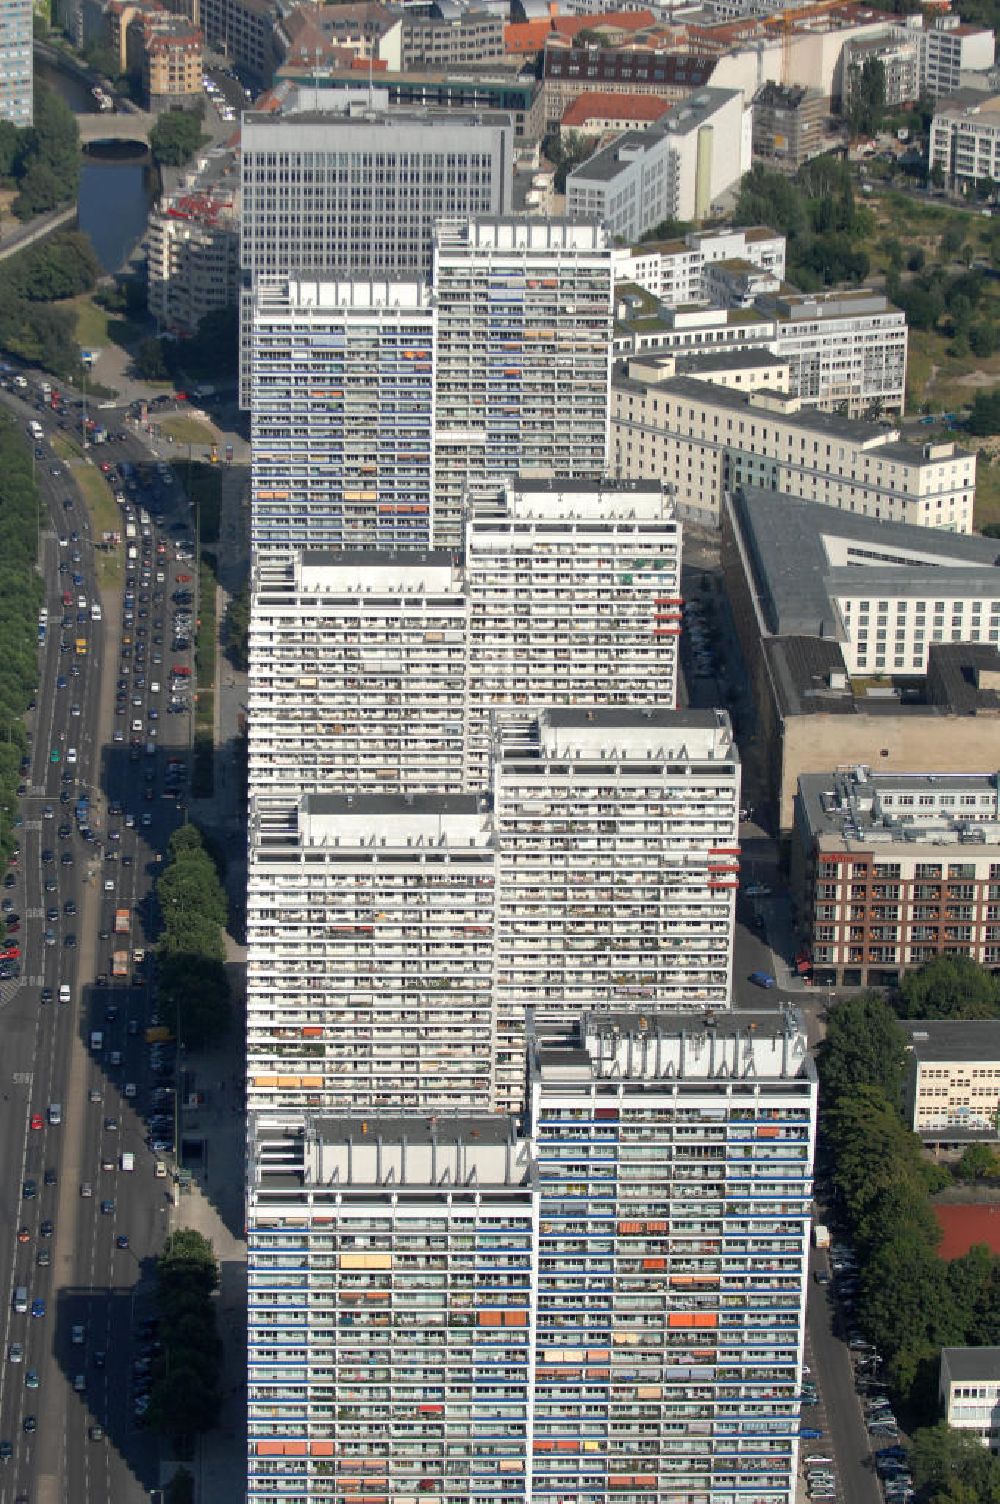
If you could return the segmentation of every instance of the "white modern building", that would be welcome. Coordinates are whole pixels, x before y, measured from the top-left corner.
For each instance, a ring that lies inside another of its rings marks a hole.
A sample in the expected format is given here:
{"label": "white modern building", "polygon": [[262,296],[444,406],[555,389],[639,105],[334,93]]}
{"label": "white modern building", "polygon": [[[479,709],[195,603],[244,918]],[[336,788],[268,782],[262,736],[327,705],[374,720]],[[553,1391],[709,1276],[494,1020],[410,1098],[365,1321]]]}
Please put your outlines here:
{"label": "white modern building", "polygon": [[249,643],[249,778],[256,810],[294,810],[302,789],[324,793],[454,793],[489,789],[492,717],[499,708],[522,705],[627,704],[672,709],[676,702],[682,532],[669,496],[659,482],[607,485],[521,481],[470,507],[464,551],[311,550],[255,564]]}
{"label": "white modern building", "polygon": [[[904,1111],[911,1130],[925,1137],[938,1137],[958,1127],[968,1141],[978,1136],[995,1143],[1000,1132],[1000,1022],[994,1018],[952,1019],[906,1019],[901,1025],[906,1035],[906,1074]],[[997,835],[997,776],[988,779],[993,803],[992,824]],[[1000,866],[994,865],[994,903],[1000,895]],[[965,779],[967,788],[988,783],[985,779]],[[953,791],[958,779],[947,779]],[[974,825],[975,812],[967,824]],[[995,841],[992,855],[998,855]]]}
{"label": "white modern building", "polygon": [[659,1014],[654,1009],[585,1017],[565,1038],[541,1038],[531,1054],[531,1123],[538,1170],[539,1213],[531,1499],[597,1504],[620,1496],[642,1504],[687,1500],[789,1504],[795,1499],[817,1083],[801,1018],[792,1012]]}
{"label": "white modern building", "polygon": [[982,180],[1000,181],[1000,96],[986,94],[973,90],[961,90],[938,104],[932,122],[929,146],[929,168],[940,167],[949,186],[961,190],[971,189]]}
{"label": "white modern building", "polygon": [[470,723],[468,776],[471,788],[490,786],[491,716],[502,707],[594,705],[675,708],[682,601],[680,590],[682,535],[670,495],[659,481],[594,485],[520,480],[493,499],[474,504],[467,522],[465,564],[470,614],[467,703]]}
{"label": "white modern building", "polygon": [[746,261],[782,281],[785,275],[786,238],[765,226],[742,228],[723,227],[718,229],[688,232],[681,241],[644,243],[614,250],[615,278],[617,283],[631,283],[642,288],[666,306],[675,308],[709,301],[707,275],[713,264],[735,260]]}
{"label": "white modern building", "polygon": [[249,1109],[393,1110],[494,1109],[500,1096],[494,1065],[494,848],[487,802],[477,795],[306,795],[294,817],[253,813],[250,832],[247,913],[247,1099]]}
{"label": "white modern building", "polygon": [[949,442],[923,445],[903,440],[898,430],[805,407],[800,397],[781,390],[782,380],[750,392],[715,380],[710,362],[704,379],[674,373],[674,360],[664,361],[662,377],[656,360],[645,356],[615,373],[612,389],[612,470],[622,478],[671,478],[679,516],[717,526],[724,496],[740,486],[755,487],[875,519],[963,533],[972,531],[976,456]]}
{"label": "white modern building", "polygon": [[[433,230],[438,218],[475,214],[502,215],[511,211],[513,130],[509,117],[499,113],[390,109],[387,91],[375,89],[361,96],[342,89],[292,89],[276,112],[248,111],[241,128],[241,261],[248,299],[255,280],[302,274],[339,280],[358,278],[393,283],[417,277],[426,280],[431,270]],[[248,351],[245,347],[241,375],[243,403],[250,405]],[[245,300],[242,325],[244,348],[249,338],[249,307]]]}
{"label": "white modern building", "polygon": [[527,1010],[532,1010],[540,1029],[571,1027],[585,1010],[730,1007],[735,896],[739,879],[739,760],[729,720],[724,712],[577,706],[498,715],[493,782],[493,813],[497,862],[496,960],[498,1077],[507,1086],[511,1111],[521,1099]]}
{"label": "white modern building", "polygon": [[568,1031],[531,1040],[526,1125],[501,1115],[252,1114],[249,1144],[248,1267],[248,1500],[265,1504],[333,1488],[352,1498],[519,1504],[531,1499],[601,1504],[613,1493],[646,1504],[674,1497],[790,1504],[795,1495],[816,1087],[802,1019],[786,1010],[719,1017],[702,1009],[668,1016],[648,1010],[581,1019]]}
{"label": "white modern building", "polygon": [[33,0],[5,0],[0,9],[0,117],[19,127],[32,125],[33,116]]}
{"label": "white modern building", "polygon": [[598,217],[613,237],[634,241],[665,219],[703,220],[720,197],[750,168],[752,111],[745,106],[741,90],[703,89],[671,109],[664,119],[648,129],[625,132],[568,174],[566,189],[569,214]]}
{"label": "white modern building", "polygon": [[252,1114],[249,1147],[251,1186],[247,1216],[248,1296],[248,1504],[275,1504],[321,1496],[411,1504],[430,1496],[444,1504],[523,1504],[528,1496],[538,1202],[535,1168],[527,1145],[507,1118],[491,1116],[404,1116],[371,1112],[351,1118],[316,1114],[302,1119]]}
{"label": "white modern building", "polygon": [[148,309],[162,331],[184,336],[195,335],[201,320],[212,312],[237,306],[240,298],[239,241],[239,216],[232,190],[196,190],[164,196],[149,214],[145,239]]}
{"label": "white modern building", "polygon": [[255,564],[249,637],[248,710],[248,776],[256,810],[293,810],[303,789],[323,793],[458,793],[468,785],[468,642],[469,600],[460,559],[446,552],[304,551],[279,562]]}
{"label": "white modern building", "polygon": [[601,480],[606,470],[614,270],[609,238],[596,223],[568,220],[468,219],[439,223],[435,234],[433,284],[438,326],[436,371],[434,545],[460,548],[466,499],[518,476]]}
{"label": "white modern building", "polygon": [[436,314],[427,284],[417,280],[386,282],[294,280],[259,276],[254,283],[251,326],[252,422],[251,542],[256,557],[286,554],[300,548],[427,548],[430,542],[433,493],[434,361]]}
{"label": "white modern building", "polygon": [[1000,1453],[1000,1346],[978,1347],[946,1347],[941,1350],[939,1393],[944,1419],[948,1426],[975,1435],[993,1454]]}
{"label": "white modern building", "polygon": [[995,59],[995,35],[992,29],[963,22],[956,13],[928,19],[920,35],[920,92],[936,99],[956,93],[962,85],[962,73],[981,72],[993,67]]}

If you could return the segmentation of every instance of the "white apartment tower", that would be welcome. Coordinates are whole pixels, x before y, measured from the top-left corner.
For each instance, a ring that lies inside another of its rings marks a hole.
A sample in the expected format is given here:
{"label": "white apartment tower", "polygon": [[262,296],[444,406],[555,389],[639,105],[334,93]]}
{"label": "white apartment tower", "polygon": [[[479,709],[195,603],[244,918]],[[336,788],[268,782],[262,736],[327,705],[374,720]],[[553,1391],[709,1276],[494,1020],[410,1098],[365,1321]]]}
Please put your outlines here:
{"label": "white apartment tower", "polygon": [[584,1011],[730,1006],[733,932],[739,869],[738,833],[740,769],[730,722],[725,712],[579,706],[497,714],[493,788],[496,855],[496,964],[497,1070],[501,1099],[514,1112],[522,1099],[526,1016],[532,1011],[540,1029],[572,1027]]}
{"label": "white apartment tower", "polygon": [[507,486],[499,496],[472,503],[466,527],[465,567],[470,609],[468,701],[470,726],[468,775],[472,786],[487,786],[490,777],[491,715],[500,706],[645,705],[672,711],[676,703],[678,646],[682,617],[680,586],[682,530],[660,481],[601,484],[522,479]]}
{"label": "white apartment tower", "polygon": [[585,1017],[568,1032],[531,1038],[526,1122],[500,1115],[258,1114],[251,1119],[248,1225],[248,1500],[263,1504],[319,1495],[414,1504],[429,1496],[448,1504],[601,1504],[618,1497],[640,1504],[792,1504],[795,1492],[816,1088],[802,1019],[792,1011],[744,1014],[627,1012]]}
{"label": "white apartment tower", "polygon": [[250,831],[247,915],[247,1094],[248,1108],[302,1110],[491,1108],[495,1105],[493,967],[494,929],[494,856],[486,802],[473,795],[316,795],[304,795],[296,818],[255,814]]}
{"label": "white apartment tower", "polygon": [[256,811],[296,808],[302,789],[328,793],[456,793],[468,787],[467,663],[469,601],[460,564],[448,551],[348,551],[302,551],[280,561],[255,564],[249,637],[248,714],[248,774]]}
{"label": "white apartment tower", "polygon": [[675,707],[680,624],[681,527],[658,480],[616,484],[522,481],[471,507],[464,555],[443,550],[307,550],[284,557],[259,558],[254,570],[248,687],[250,785],[257,811],[295,809],[302,789],[328,793],[447,793],[489,790],[492,716],[499,707],[593,704]]}
{"label": "white apartment tower", "polygon": [[33,120],[33,0],[5,0],[0,7],[0,117],[19,127],[30,126]]}
{"label": "white apartment tower", "polygon": [[538,1168],[539,1216],[531,1500],[596,1504],[620,1498],[639,1504],[791,1504],[795,1497],[817,1087],[802,1019],[789,1012],[658,1014],[645,1011],[585,1017],[570,1038],[542,1039],[532,1051],[531,1130]]}
{"label": "white apartment tower", "polygon": [[298,548],[426,548],[430,543],[433,465],[435,315],[427,286],[421,282],[347,282],[259,278],[254,287],[252,326],[252,460],[251,541],[255,557],[285,555]]}
{"label": "white apartment tower", "polygon": [[607,464],[611,343],[614,279],[612,248],[602,227],[591,221],[468,218],[438,224],[435,237],[433,282],[438,316],[434,541],[439,546],[456,547],[461,545],[463,505],[468,494],[492,488],[516,476],[601,479]]}
{"label": "white apartment tower", "polygon": [[530,1461],[532,1341],[537,1207],[536,1172],[527,1146],[506,1118],[362,1116],[252,1119],[250,1161],[252,1190],[248,1212],[248,1504],[276,1504],[320,1498],[412,1504],[432,1497],[441,1504],[526,1504]]}

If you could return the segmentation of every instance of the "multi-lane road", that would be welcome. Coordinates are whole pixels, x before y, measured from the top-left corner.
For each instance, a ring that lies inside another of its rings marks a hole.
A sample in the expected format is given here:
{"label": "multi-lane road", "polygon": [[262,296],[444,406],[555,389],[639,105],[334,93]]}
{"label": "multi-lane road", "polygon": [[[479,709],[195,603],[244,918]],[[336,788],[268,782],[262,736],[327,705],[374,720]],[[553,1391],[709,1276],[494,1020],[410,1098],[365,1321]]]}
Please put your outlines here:
{"label": "multi-lane road", "polygon": [[[157,1445],[138,1412],[156,1354],[142,1323],[153,1314],[154,1261],[168,1231],[173,1181],[155,1174],[156,1161],[174,1158],[149,1146],[153,1115],[172,1117],[173,1107],[153,1094],[173,1086],[169,1045],[158,1059],[145,1039],[157,1006],[149,964],[136,966],[135,948],[150,949],[151,893],[158,862],[181,812],[166,788],[170,757],[186,760],[190,716],[169,711],[173,665],[191,666],[190,651],[172,651],[176,591],[193,590],[193,563],[174,558],[186,516],[184,497],[149,473],[145,488],[132,492],[137,557],[125,566],[124,585],[99,596],[88,514],[71,476],[50,450],[55,417],[2,394],[20,421],[40,420],[47,432],[36,465],[44,507],[41,558],[48,618],[47,640],[40,652],[37,704],[28,717],[32,740],[14,885],[1,889],[19,920],[21,978],[0,984],[0,1141],[6,1148],[0,1176],[0,1504],[128,1504],[146,1498],[156,1479]],[[147,457],[134,436],[126,444],[101,446],[94,458],[113,464]],[[129,948],[128,977],[112,978],[112,951]],[[82,793],[90,799],[87,840],[74,813]],[[115,910],[131,914],[128,939],[114,936]],[[163,520],[142,536],[140,508]],[[28,1311],[16,1310],[23,1287]]]}

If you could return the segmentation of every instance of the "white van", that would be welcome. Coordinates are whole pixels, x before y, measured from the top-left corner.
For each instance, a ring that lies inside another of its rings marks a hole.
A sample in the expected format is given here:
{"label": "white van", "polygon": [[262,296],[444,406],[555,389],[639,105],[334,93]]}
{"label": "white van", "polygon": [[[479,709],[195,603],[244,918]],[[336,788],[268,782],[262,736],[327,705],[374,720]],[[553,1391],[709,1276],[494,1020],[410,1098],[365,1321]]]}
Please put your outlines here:
{"label": "white van", "polygon": [[102,621],[102,607],[100,603],[94,602],[91,606],[91,621],[98,622]]}
{"label": "white van", "polygon": [[121,1154],[120,1161],[120,1167],[123,1172],[130,1172],[134,1171],[134,1154],[130,1151],[126,1151]]}

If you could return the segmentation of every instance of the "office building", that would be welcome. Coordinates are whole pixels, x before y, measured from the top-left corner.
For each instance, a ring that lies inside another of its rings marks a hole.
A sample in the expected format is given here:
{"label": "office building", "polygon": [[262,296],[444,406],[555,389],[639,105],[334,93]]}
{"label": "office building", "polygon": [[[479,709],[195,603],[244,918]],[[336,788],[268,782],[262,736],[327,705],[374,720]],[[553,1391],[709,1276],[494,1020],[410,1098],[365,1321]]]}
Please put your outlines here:
{"label": "office building", "polygon": [[[723,571],[756,715],[764,772],[781,828],[790,833],[798,778],[805,773],[830,773],[830,747],[836,747],[838,765],[874,764],[879,773],[935,773],[941,770],[943,745],[952,772],[978,773],[996,764],[997,719],[1000,714],[1000,618],[967,600],[952,624],[946,603],[962,599],[953,583],[951,596],[911,595],[905,581],[910,566],[929,562],[940,545],[945,579],[981,540],[899,525],[795,501],[769,490],[741,488],[724,500],[722,536]],[[859,599],[852,639],[860,653],[862,625],[869,635],[863,672],[853,678],[845,654],[848,639],[826,582],[848,589],[851,601],[868,568],[883,587],[899,579],[899,600],[883,592]],[[924,680],[907,675],[907,643],[927,654]],[[896,669],[896,636],[899,607],[906,607],[900,626],[902,669]],[[934,569],[928,568],[927,585],[934,584]],[[831,539],[820,547],[814,535]],[[980,641],[965,640],[975,630]],[[917,620],[922,599],[924,621]]]}
{"label": "office building", "polygon": [[304,551],[274,562],[255,562],[249,635],[248,715],[248,776],[256,810],[293,810],[303,789],[321,793],[458,793],[468,788],[468,598],[461,561],[448,552],[346,550],[334,552]]}
{"label": "office building", "polygon": [[438,318],[436,385],[434,543],[442,547],[461,547],[464,512],[468,498],[517,477],[601,480],[606,472],[613,277],[611,246],[598,225],[567,220],[465,219],[438,224],[435,238],[433,284]]}
{"label": "office building", "polygon": [[449,9],[447,14],[413,15],[408,9],[404,11],[401,40],[401,67],[403,71],[433,68],[453,68],[494,62],[504,56],[504,19],[500,11],[470,8]]}
{"label": "office building", "polygon": [[260,275],[253,289],[251,330],[252,404],[251,544],[256,555],[285,555],[299,548],[426,548],[430,542],[433,470],[435,312],[427,285],[419,281],[369,282],[306,281]]}
{"label": "office building", "polygon": [[532,1129],[537,1157],[539,1209],[531,1499],[597,1504],[619,1496],[644,1504],[687,1499],[787,1504],[795,1498],[817,1085],[801,1017],[789,1011],[718,1016],[709,1012],[659,1013],[649,1010],[586,1016],[567,1038],[541,1038],[532,1053]]}
{"label": "office building", "polygon": [[747,262],[781,281],[785,277],[786,241],[784,236],[765,226],[688,231],[682,240],[647,243],[614,249],[615,282],[636,284],[665,306],[675,307],[709,301],[709,274],[715,264],[739,260]]}
{"label": "office building", "polygon": [[950,773],[945,753],[941,773],[882,773],[860,765],[829,773],[800,775],[795,807],[792,873],[801,937],[810,950],[816,981],[833,985],[895,985],[905,972],[942,954],[967,956],[988,967],[1000,965],[1000,808],[996,773]]}
{"label": "office building", "polygon": [[800,398],[779,389],[792,378],[787,363],[775,383],[749,392],[714,381],[716,362],[706,361],[703,380],[694,361],[689,375],[677,375],[675,358],[639,357],[616,369],[612,384],[612,438],[610,462],[614,472],[625,478],[672,478],[679,516],[717,526],[724,496],[739,486],[767,489],[867,518],[966,533],[972,529],[976,457],[952,444],[921,444],[901,439],[899,430],[806,407]]}
{"label": "office building", "polygon": [[277,57],[274,32],[279,10],[271,0],[198,0],[199,18],[209,46],[223,52],[233,65],[243,70],[262,86],[270,83]]}
{"label": "office building", "polygon": [[920,93],[935,99],[954,94],[961,88],[963,73],[984,71],[992,68],[995,60],[995,35],[992,29],[963,22],[957,14],[927,18],[920,36]]}
{"label": "office building", "polygon": [[242,130],[242,223],[241,264],[247,280],[243,319],[242,402],[249,407],[249,302],[256,279],[307,274],[343,281],[354,278],[393,282],[430,275],[434,224],[442,216],[507,213],[511,202],[513,140],[509,118],[500,114],[390,109],[384,89],[353,97],[342,89],[290,89],[279,114],[251,111],[244,115]]}
{"label": "office building", "polygon": [[534,1270],[537,1218],[536,1172],[527,1146],[507,1119],[490,1116],[405,1116],[372,1112],[352,1118],[317,1114],[304,1119],[252,1114],[249,1147],[251,1183],[247,1217],[248,1297],[248,1504],[283,1504],[291,1498],[322,1497],[412,1504],[431,1497],[445,1504],[524,1504],[529,1487]]}
{"label": "office building", "polygon": [[494,1065],[494,854],[487,802],[476,795],[304,795],[294,815],[251,812],[247,913],[247,1099],[250,1110],[306,1107],[339,1111],[386,1108],[416,1112],[442,1107],[493,1110],[501,1096]]}
{"label": "office building", "polygon": [[[997,1019],[907,1019],[900,1022],[906,1036],[906,1074],[904,1112],[909,1126],[926,1140],[955,1129],[963,1130],[968,1138],[996,1139],[1000,1125],[1000,1026]],[[995,897],[1000,899],[1000,870],[996,871]]]}
{"label": "office building", "polygon": [[498,1077],[512,1111],[522,1099],[526,1009],[532,1011],[540,1029],[571,1027],[583,1011],[730,1006],[734,910],[739,868],[738,827],[740,768],[728,716],[723,712],[577,706],[498,714],[492,791],[497,869],[496,961]]}
{"label": "office building", "polygon": [[998,180],[994,175],[1000,175],[1000,95],[981,94],[978,89],[963,89],[937,104],[932,122],[928,160],[930,169],[941,167],[947,185],[959,192],[967,192],[985,179]]}
{"label": "office building", "polygon": [[8,120],[17,127],[30,126],[33,120],[33,0],[6,0],[0,11],[0,119]]}
{"label": "office building", "polygon": [[660,483],[597,485],[518,481],[497,498],[474,505],[467,524],[465,566],[469,604],[468,688],[469,760],[467,776],[471,787],[489,787],[492,713],[501,706],[643,705],[671,711],[676,704],[680,620],[681,526]]}
{"label": "office building", "polygon": [[647,129],[626,132],[569,173],[566,184],[567,210],[571,215],[598,217],[614,237],[634,241],[665,219],[703,220],[717,201],[749,169],[751,152],[751,111],[745,108],[741,91],[707,88],[670,109],[666,117]]}
{"label": "office building", "polygon": [[978,1347],[944,1347],[941,1351],[939,1394],[945,1423],[950,1427],[973,1434],[994,1454],[1000,1453],[1000,1346]]}

